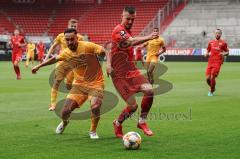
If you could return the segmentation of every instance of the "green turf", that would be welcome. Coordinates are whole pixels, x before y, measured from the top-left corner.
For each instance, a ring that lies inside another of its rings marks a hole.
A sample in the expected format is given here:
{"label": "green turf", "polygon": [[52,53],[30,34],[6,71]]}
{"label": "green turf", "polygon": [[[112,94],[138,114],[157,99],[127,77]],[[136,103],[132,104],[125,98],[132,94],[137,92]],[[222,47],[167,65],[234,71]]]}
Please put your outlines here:
{"label": "green turf", "polygon": [[[117,116],[125,104],[120,100],[119,105],[106,114],[103,115],[99,126],[98,133],[101,138],[98,140],[90,140],[87,134],[90,124],[90,120],[80,121],[72,121],[65,131],[63,135],[55,135],[55,129],[60,120],[55,114],[47,110],[50,99],[50,87],[48,84],[48,77],[53,67],[44,68],[36,75],[32,75],[29,69],[24,68],[22,63],[22,80],[16,81],[10,62],[0,62],[0,159],[48,159],[52,158],[61,159],[85,158],[124,159],[128,158],[145,159],[160,158],[181,159],[196,158],[217,159],[222,158],[226,159],[235,158],[239,158],[240,152],[240,76],[240,63],[224,63],[221,73],[217,80],[217,89],[215,97],[207,97],[208,88],[205,83],[204,74],[206,63],[201,63],[169,62],[164,64],[168,67],[168,70],[161,78],[173,83],[173,88],[170,92],[155,97],[154,103],[151,112],[152,120],[148,122],[150,126],[155,133],[154,137],[147,137],[140,131],[136,128],[136,117],[124,123],[124,131],[135,131],[139,132],[143,139],[141,149],[136,151],[130,151],[124,150],[122,145],[121,140],[115,138],[113,132],[112,123],[113,119]],[[106,89],[115,92],[111,80],[106,78]],[[58,99],[64,98],[65,94],[62,93]]]}

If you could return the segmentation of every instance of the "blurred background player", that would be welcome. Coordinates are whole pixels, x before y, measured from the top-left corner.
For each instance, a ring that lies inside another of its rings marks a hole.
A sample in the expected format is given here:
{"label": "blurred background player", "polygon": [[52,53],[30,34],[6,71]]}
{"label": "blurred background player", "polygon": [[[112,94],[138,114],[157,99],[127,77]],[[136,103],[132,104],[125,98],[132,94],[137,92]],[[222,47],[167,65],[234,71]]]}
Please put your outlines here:
{"label": "blurred background player", "polygon": [[[51,111],[55,110],[56,106],[57,97],[58,93],[58,89],[60,84],[65,78],[66,76],[66,84],[68,89],[70,89],[74,76],[73,72],[69,72],[67,66],[65,68],[65,65],[60,62],[58,62],[55,69],[55,76],[53,84],[51,91],[51,103],[49,107],[50,112]],[[61,51],[68,47],[65,39],[64,37],[64,33],[60,33],[56,38],[54,41],[53,45],[50,48],[46,56],[45,60],[47,60],[54,51],[58,45],[59,47],[60,45],[60,53],[61,55]],[[76,19],[70,19],[68,22],[68,28],[72,28],[77,30],[78,22]],[[78,40],[81,41],[83,40],[82,36],[79,34],[77,34]]]}
{"label": "blurred background player", "polygon": [[135,65],[137,65],[138,61],[142,61],[141,62],[144,67],[143,56],[143,52],[141,51],[143,51],[141,47],[137,46],[134,48],[135,61]]}
{"label": "blurred background player", "polygon": [[210,88],[208,95],[209,96],[213,96],[213,94],[215,90],[216,83],[216,79],[219,73],[220,73],[221,65],[223,64],[224,60],[224,56],[227,56],[229,53],[229,49],[227,43],[223,40],[221,38],[222,34],[222,30],[220,29],[216,29],[215,32],[215,40],[213,40],[209,41],[207,49],[206,57],[208,57],[208,64],[206,70],[206,81]]}
{"label": "blurred background player", "polygon": [[37,44],[38,59],[39,63],[42,63],[44,59],[45,47],[44,43],[41,41]]}
{"label": "blurred background player", "polygon": [[21,75],[20,70],[19,63],[21,60],[23,52],[23,47],[27,46],[26,45],[24,38],[24,37],[20,35],[20,31],[17,29],[14,30],[14,34],[11,38],[9,44],[12,49],[12,61],[17,80],[20,80],[21,79]]}
{"label": "blurred background player", "polygon": [[26,67],[30,66],[29,65],[29,61],[31,60],[32,67],[34,63],[34,58],[35,44],[30,40],[28,44],[27,45],[27,50],[25,51],[27,51],[26,55],[27,53],[25,66]]}
{"label": "blurred background player", "polygon": [[74,29],[68,29],[64,32],[66,43],[68,48],[64,49],[61,54],[56,57],[52,57],[52,58],[36,66],[32,70],[32,72],[35,73],[42,67],[53,64],[59,61],[63,61],[73,69],[76,76],[74,81],[73,86],[66,99],[62,113],[62,122],[58,126],[56,130],[56,134],[62,134],[64,130],[68,124],[70,115],[73,110],[80,107],[84,102],[90,98],[91,108],[92,112],[91,121],[91,126],[89,134],[91,139],[97,139],[99,138],[96,131],[98,123],[100,119],[100,108],[102,103],[104,84],[104,80],[102,71],[101,66],[98,60],[96,55],[100,55],[105,53],[103,47],[96,44],[90,42],[80,41],[77,36],[77,31]]}
{"label": "blurred background player", "polygon": [[[151,84],[155,83],[154,82],[154,78],[153,76],[156,63],[158,63],[159,55],[160,55],[165,52],[166,52],[166,49],[163,38],[159,37],[158,38],[151,40],[150,40],[145,43],[144,43],[142,47],[146,47],[147,48],[147,52],[146,63],[148,79]],[[159,36],[159,28],[154,28],[154,30],[153,31],[157,33]]]}
{"label": "blurred background player", "polygon": [[140,117],[137,126],[138,128],[143,130],[144,133],[149,136],[153,135],[153,133],[148,127],[146,123],[146,119],[152,105],[153,101],[153,90],[152,86],[149,82],[141,73],[136,67],[134,63],[130,58],[133,54],[133,46],[138,45],[147,41],[158,37],[158,33],[154,32],[148,36],[140,37],[132,37],[131,30],[133,24],[135,19],[136,13],[134,7],[126,6],[122,13],[122,19],[121,24],[118,24],[114,29],[112,33],[112,42],[117,45],[112,45],[111,55],[107,57],[107,73],[111,76],[114,86],[126,103],[127,105],[122,111],[117,119],[113,123],[115,134],[117,138],[122,138],[123,134],[122,127],[122,123],[134,113],[137,109],[138,105],[136,99],[134,95],[138,92],[143,92],[144,96],[142,100]]}

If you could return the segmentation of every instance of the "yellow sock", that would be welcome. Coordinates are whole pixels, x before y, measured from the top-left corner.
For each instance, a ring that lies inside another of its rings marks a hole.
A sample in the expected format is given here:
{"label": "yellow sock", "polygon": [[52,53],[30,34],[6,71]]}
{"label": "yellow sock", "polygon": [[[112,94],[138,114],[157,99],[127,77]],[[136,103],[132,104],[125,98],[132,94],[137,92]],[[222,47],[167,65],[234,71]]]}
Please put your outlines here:
{"label": "yellow sock", "polygon": [[58,92],[56,89],[52,88],[51,91],[51,105],[55,104],[56,106],[56,103]]}
{"label": "yellow sock", "polygon": [[25,65],[28,66],[29,64],[29,58],[27,58],[26,61]]}
{"label": "yellow sock", "polygon": [[90,132],[96,132],[96,131],[98,124],[98,123],[100,119],[100,117],[91,117],[91,123]]}

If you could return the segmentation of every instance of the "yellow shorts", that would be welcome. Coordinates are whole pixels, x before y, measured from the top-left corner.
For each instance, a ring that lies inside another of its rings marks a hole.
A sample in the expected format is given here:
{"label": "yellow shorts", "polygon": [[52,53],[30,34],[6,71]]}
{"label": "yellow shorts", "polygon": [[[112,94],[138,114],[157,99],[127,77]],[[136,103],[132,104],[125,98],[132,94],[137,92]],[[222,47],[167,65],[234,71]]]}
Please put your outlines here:
{"label": "yellow shorts", "polygon": [[97,97],[101,99],[103,99],[104,88],[104,84],[100,84],[92,86],[87,86],[79,84],[74,84],[72,88],[67,96],[67,98],[75,101],[78,103],[79,107],[88,99],[91,100],[92,97]]}
{"label": "yellow shorts", "polygon": [[158,56],[153,55],[151,56],[147,56],[146,61],[146,62],[151,63],[158,63]]}
{"label": "yellow shorts", "polygon": [[72,70],[71,66],[67,63],[63,61],[61,61],[57,63],[55,69],[55,80],[60,80],[58,81],[64,80],[65,77],[69,74],[70,74],[69,77],[69,78],[73,78],[71,77],[74,76],[71,70]]}
{"label": "yellow shorts", "polygon": [[29,59],[30,58],[34,58],[34,52],[27,52],[27,58]]}

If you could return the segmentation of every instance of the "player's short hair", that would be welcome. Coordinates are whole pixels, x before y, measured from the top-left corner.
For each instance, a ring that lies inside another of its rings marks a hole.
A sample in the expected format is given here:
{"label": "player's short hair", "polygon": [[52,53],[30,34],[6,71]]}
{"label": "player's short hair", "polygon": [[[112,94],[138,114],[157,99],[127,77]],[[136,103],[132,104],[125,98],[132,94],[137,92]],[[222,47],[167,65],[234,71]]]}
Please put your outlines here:
{"label": "player's short hair", "polygon": [[135,14],[136,10],[135,7],[131,6],[125,6],[124,9],[124,11],[129,13],[130,14]]}
{"label": "player's short hair", "polygon": [[68,22],[68,24],[74,24],[78,23],[78,20],[71,18]]}
{"label": "player's short hair", "polygon": [[64,33],[64,34],[68,33],[72,33],[77,34],[77,30],[72,28],[69,28],[65,30]]}
{"label": "player's short hair", "polygon": [[220,31],[222,35],[222,30],[219,28],[217,28],[216,31]]}
{"label": "player's short hair", "polygon": [[159,31],[159,28],[158,27],[154,27],[153,30],[155,30]]}

